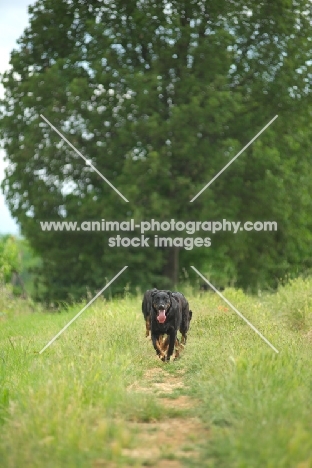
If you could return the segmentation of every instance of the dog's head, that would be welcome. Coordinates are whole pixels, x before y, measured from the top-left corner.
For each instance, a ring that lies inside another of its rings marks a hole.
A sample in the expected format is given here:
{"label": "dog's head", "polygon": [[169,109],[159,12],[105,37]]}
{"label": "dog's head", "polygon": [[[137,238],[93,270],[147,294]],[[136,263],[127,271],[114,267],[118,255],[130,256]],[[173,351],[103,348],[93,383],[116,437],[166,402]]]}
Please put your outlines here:
{"label": "dog's head", "polygon": [[165,323],[165,322],[167,318],[167,313],[171,306],[172,300],[172,295],[171,291],[154,291],[156,292],[152,292],[152,302],[153,308],[156,312],[156,318],[159,323]]}

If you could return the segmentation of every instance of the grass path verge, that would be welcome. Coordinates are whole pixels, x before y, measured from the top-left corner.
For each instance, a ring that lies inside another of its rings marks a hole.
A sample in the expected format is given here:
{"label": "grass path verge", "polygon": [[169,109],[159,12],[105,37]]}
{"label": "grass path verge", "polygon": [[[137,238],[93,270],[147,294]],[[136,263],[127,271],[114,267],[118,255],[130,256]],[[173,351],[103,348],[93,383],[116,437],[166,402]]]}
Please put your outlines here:
{"label": "grass path verge", "polygon": [[[194,441],[202,441],[210,435],[203,427],[199,418],[192,413],[198,402],[184,393],[186,389],[183,379],[183,372],[173,374],[168,372],[165,365],[161,367],[155,367],[148,370],[140,383],[132,384],[127,390],[131,392],[149,393],[156,399],[159,405],[163,410],[164,419],[160,421],[136,422],[131,424],[132,429],[138,434],[132,449],[125,449],[123,453],[142,466],[152,466],[156,468],[179,468],[183,466],[182,461],[190,457],[195,461],[198,457],[198,451]],[[166,418],[167,410],[171,410],[172,417]]]}
{"label": "grass path verge", "polygon": [[76,468],[153,466],[157,468],[199,467],[218,468],[312,468],[312,379],[311,375],[312,283],[299,280],[275,294],[253,298],[231,288],[223,293],[281,352],[277,355],[238,317],[215,294],[187,295],[194,314],[187,344],[180,360],[165,364],[157,359],[151,344],[144,336],[145,328],[140,306],[140,298],[127,298],[110,302],[100,299],[91,307],[41,356],[38,352],[83,306],[79,304],[58,315],[25,310],[25,303],[3,301],[0,293],[1,318],[0,327],[0,468]]}

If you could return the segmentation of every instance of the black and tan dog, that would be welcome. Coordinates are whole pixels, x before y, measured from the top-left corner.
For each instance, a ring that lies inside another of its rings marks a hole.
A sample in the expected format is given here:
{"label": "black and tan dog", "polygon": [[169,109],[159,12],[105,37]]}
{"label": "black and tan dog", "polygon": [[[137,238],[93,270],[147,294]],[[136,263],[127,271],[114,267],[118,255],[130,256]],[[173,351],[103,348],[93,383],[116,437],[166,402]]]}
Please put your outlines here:
{"label": "black and tan dog", "polygon": [[[187,340],[187,334],[192,316],[192,311],[190,311],[188,302],[182,293],[153,289],[145,292],[143,299],[142,306],[142,310],[146,323],[146,336],[148,336],[150,330],[152,342],[158,356],[165,361],[169,360],[175,351],[175,358],[178,357]],[[178,329],[182,336],[181,345],[177,337]]]}
{"label": "black and tan dog", "polygon": [[151,329],[151,326],[150,313],[152,306],[152,293],[158,290],[155,288],[151,290],[147,290],[144,294],[142,304],[142,311],[146,324],[146,337],[148,337]]}

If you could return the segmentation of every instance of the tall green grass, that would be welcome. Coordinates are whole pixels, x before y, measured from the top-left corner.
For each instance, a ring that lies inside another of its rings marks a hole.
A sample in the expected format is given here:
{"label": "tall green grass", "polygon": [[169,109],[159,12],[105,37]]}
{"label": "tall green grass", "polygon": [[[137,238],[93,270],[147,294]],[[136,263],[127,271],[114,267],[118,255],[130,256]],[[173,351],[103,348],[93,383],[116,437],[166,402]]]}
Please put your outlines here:
{"label": "tall green grass", "polygon": [[[311,290],[312,282],[299,279],[280,289],[276,295],[265,295],[259,298],[246,297],[241,291],[227,290],[224,294],[279,350],[278,356],[238,317],[223,308],[215,295],[208,304],[196,299],[192,307],[199,314],[189,343],[186,381],[192,394],[201,401],[199,412],[204,424],[211,429],[211,437],[202,449],[201,466],[217,467],[275,468],[298,467],[312,467],[312,382],[311,369],[312,347],[304,333],[311,325],[312,311]],[[188,464],[192,466],[198,466],[198,462]]]}
{"label": "tall green grass", "polygon": [[17,313],[1,322],[0,357],[0,380],[1,384],[0,413],[3,422],[0,446],[0,467],[39,467],[92,466],[91,462],[98,457],[108,460],[120,459],[122,448],[129,445],[133,435],[126,428],[124,421],[158,419],[162,411],[152,397],[128,392],[126,387],[142,377],[145,369],[155,365],[153,353],[144,338],[143,324],[138,299],[129,299],[110,302],[100,300],[81,317],[49,348],[40,356],[38,352],[82,307],[80,303],[66,313],[54,314],[35,312]]}
{"label": "tall green grass", "polygon": [[135,433],[131,421],[152,421],[175,416],[174,411],[161,406],[155,395],[128,390],[132,383],[144,381],[144,372],[153,367],[165,368],[171,375],[183,376],[185,387],[180,391],[194,397],[199,404],[188,412],[200,417],[204,428],[209,428],[209,438],[201,446],[194,441],[194,448],[199,450],[200,460],[184,459],[183,463],[190,466],[233,467],[312,467],[311,369],[312,345],[306,336],[311,327],[311,281],[298,279],[272,295],[249,297],[239,290],[229,289],[223,293],[281,352],[277,355],[214,293],[192,294],[187,292],[193,315],[187,346],[181,359],[169,364],[156,360],[151,343],[144,338],[145,327],[141,311],[141,297],[128,297],[115,301],[98,300],[40,356],[38,352],[85,304],[78,304],[61,313],[45,313],[29,302],[12,299],[3,289],[0,296],[0,466],[4,468],[71,467],[116,466],[141,466],[139,462],[123,456],[123,449],[140,443],[139,435]]}

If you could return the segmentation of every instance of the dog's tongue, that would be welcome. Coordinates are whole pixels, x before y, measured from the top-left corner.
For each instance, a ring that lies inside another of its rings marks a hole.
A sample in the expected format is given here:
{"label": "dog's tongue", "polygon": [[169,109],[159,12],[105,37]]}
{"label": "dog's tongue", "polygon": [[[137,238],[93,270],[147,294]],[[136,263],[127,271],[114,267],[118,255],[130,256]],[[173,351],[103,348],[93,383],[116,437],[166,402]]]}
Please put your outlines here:
{"label": "dog's tongue", "polygon": [[159,310],[159,315],[158,313],[157,319],[159,323],[164,323],[166,319],[165,310]]}

